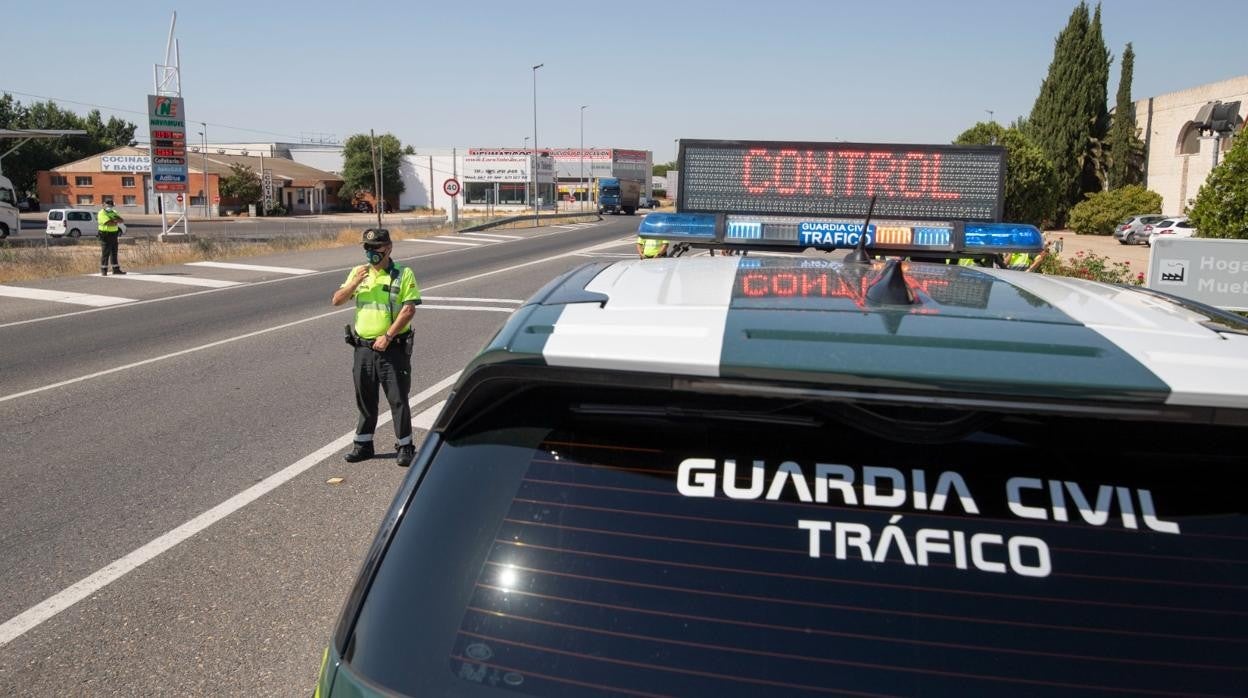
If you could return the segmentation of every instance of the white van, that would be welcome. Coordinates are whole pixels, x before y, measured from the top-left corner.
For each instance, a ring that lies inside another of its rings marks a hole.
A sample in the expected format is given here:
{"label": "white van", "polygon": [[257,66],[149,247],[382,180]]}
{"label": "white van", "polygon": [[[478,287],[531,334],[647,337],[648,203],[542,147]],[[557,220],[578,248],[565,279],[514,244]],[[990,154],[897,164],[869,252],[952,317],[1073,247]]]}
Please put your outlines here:
{"label": "white van", "polygon": [[0,174],[0,240],[11,234],[17,234],[21,228],[19,212],[17,205],[17,198],[14,187],[10,180]]}
{"label": "white van", "polygon": [[[95,236],[97,232],[96,212],[92,210],[67,208],[57,208],[49,210],[47,218],[46,234],[55,237],[66,236],[76,238],[83,236]],[[120,227],[123,234],[126,230],[123,223]]]}

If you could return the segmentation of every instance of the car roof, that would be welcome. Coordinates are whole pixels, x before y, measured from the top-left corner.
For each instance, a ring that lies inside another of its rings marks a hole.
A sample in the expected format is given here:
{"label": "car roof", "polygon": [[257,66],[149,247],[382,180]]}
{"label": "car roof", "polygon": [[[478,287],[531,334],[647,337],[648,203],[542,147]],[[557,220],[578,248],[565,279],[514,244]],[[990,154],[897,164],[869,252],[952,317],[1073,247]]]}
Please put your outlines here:
{"label": "car roof", "polygon": [[1032,273],[914,262],[899,266],[918,303],[911,305],[871,301],[866,290],[885,273],[884,262],[861,265],[810,256],[697,257],[586,265],[555,280],[526,303],[464,373],[462,386],[476,370],[504,364],[688,377],[721,378],[867,389],[902,389],[916,394],[1006,396],[1061,401],[1248,409],[1248,327],[1214,309],[1138,289]]}

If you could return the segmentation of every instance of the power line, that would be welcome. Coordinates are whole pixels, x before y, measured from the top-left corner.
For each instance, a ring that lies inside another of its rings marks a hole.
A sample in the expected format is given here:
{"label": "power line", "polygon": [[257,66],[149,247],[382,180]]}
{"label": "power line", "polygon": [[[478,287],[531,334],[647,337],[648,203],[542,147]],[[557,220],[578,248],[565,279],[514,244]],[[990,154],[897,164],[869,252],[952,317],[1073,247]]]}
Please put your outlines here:
{"label": "power line", "polygon": [[[119,108],[77,101],[58,97],[41,95],[0,88],[0,92],[56,102],[78,105],[107,111],[134,114],[146,117],[147,113],[143,111]],[[300,142],[300,138],[293,135],[235,126],[212,122],[206,122],[202,120],[193,120],[221,128],[280,137],[293,142]]]}

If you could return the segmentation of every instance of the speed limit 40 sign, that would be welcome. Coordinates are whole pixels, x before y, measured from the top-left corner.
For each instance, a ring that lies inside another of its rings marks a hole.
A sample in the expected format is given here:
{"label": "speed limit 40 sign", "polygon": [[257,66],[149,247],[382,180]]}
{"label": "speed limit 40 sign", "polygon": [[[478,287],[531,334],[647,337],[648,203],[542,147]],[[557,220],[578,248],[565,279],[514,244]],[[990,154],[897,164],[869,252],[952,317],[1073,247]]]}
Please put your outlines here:
{"label": "speed limit 40 sign", "polygon": [[461,186],[458,180],[454,178],[448,178],[444,183],[443,188],[445,193],[449,196],[457,196],[461,190]]}

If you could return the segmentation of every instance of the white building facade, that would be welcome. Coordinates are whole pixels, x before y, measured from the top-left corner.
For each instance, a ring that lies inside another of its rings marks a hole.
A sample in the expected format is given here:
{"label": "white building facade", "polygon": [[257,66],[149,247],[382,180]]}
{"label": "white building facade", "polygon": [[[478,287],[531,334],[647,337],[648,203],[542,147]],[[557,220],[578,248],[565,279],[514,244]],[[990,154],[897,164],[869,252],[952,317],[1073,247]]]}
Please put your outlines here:
{"label": "white building facade", "polygon": [[1248,112],[1248,75],[1135,101],[1137,129],[1146,147],[1146,187],[1163,197],[1162,212],[1167,215],[1179,215],[1187,211],[1209,174],[1229,148],[1231,139],[1201,132],[1195,121],[1197,114],[1206,104],[1219,101],[1225,103],[1239,101],[1240,125]]}

